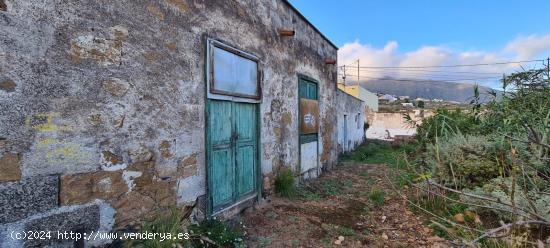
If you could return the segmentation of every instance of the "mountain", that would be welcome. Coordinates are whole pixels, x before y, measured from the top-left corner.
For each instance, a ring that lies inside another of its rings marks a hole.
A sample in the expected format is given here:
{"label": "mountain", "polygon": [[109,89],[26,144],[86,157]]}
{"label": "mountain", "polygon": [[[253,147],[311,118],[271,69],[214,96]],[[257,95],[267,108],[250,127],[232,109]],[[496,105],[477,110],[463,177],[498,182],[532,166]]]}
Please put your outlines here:
{"label": "mountain", "polygon": [[[394,81],[390,78],[384,78],[384,80],[377,80],[361,81],[360,84],[368,90],[374,93],[384,93],[399,96],[408,96],[412,99],[419,97],[430,99],[441,99],[449,101],[465,102],[469,102],[472,98],[474,94],[473,84],[463,83],[458,83],[435,81],[403,81],[405,80]],[[486,93],[492,90],[490,87],[479,86],[479,90],[482,100],[489,100],[490,98]]]}

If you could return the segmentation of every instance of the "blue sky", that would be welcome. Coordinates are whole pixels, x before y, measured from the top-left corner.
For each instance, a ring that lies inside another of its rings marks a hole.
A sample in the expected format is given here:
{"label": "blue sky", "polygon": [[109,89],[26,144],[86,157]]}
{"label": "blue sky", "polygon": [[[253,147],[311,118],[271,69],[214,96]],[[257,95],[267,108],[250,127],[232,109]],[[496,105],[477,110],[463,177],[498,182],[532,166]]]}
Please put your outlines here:
{"label": "blue sky", "polygon": [[[340,47],[339,56],[339,64],[350,63],[358,58],[367,66],[418,66],[453,64],[484,63],[538,59],[550,56],[550,0],[502,1],[478,0],[445,1],[409,0],[375,1],[371,0],[353,1],[349,0],[335,1],[291,0],[290,2],[311,22],[333,42]],[[479,68],[481,72],[499,73],[517,70],[517,65]],[[540,64],[523,64],[528,67],[540,66]]]}

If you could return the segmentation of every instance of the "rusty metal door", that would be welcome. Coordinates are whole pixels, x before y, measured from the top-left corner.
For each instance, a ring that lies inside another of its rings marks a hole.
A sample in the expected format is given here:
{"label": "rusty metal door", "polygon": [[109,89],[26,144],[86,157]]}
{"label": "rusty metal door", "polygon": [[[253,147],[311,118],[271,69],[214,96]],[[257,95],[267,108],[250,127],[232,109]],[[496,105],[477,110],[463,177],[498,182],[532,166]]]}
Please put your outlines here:
{"label": "rusty metal door", "polygon": [[306,77],[299,77],[299,138],[300,172],[305,179],[318,176],[318,149],[319,117],[319,101],[318,86],[317,82]]}

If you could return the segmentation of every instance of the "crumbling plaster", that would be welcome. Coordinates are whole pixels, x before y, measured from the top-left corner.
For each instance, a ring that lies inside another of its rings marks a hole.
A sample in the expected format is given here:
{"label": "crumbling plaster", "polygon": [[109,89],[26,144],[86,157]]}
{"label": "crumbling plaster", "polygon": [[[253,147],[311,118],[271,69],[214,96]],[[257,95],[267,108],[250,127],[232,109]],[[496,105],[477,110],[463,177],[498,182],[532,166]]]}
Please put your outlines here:
{"label": "crumbling plaster", "polygon": [[[0,154],[18,154],[22,157],[19,163],[23,178],[51,175],[59,175],[62,181],[101,171],[107,172],[105,178],[91,178],[99,190],[110,187],[121,178],[125,184],[115,184],[125,192],[116,195],[117,199],[104,199],[116,209],[128,199],[138,199],[133,191],[150,189],[136,186],[136,180],[159,185],[155,190],[171,190],[175,203],[190,204],[206,193],[205,142],[205,38],[213,38],[259,57],[263,76],[260,109],[261,139],[260,150],[262,175],[271,175],[281,166],[296,168],[298,161],[298,74],[304,74],[319,81],[321,124],[319,138],[319,164],[326,168],[332,167],[337,160],[336,143],[335,112],[336,66],[323,63],[326,58],[336,59],[336,49],[283,1],[221,1],[161,0],[144,2],[128,0],[114,1],[91,0],[77,1],[20,1],[6,0],[8,8],[0,13],[0,80],[10,80],[9,88],[0,89]],[[279,37],[277,28],[294,28],[297,34],[292,37]],[[129,169],[133,164],[148,162],[152,167],[141,170]],[[114,195],[92,192],[90,198]]]}

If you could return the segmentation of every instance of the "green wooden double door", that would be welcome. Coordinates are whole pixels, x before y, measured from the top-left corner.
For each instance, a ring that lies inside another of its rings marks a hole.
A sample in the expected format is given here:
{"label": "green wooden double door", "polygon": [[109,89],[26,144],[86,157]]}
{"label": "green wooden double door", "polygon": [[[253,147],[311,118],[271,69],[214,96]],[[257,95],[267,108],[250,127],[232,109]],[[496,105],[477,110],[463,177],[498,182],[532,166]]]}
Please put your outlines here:
{"label": "green wooden double door", "polygon": [[207,131],[207,158],[209,197],[211,212],[214,213],[231,205],[248,196],[253,195],[256,191],[257,174],[256,171],[258,154],[257,153],[257,146],[258,140],[257,133],[257,104],[232,102],[233,101],[212,100],[208,100]]}

